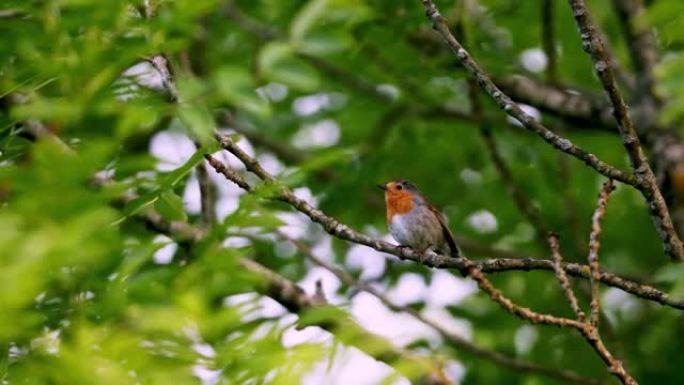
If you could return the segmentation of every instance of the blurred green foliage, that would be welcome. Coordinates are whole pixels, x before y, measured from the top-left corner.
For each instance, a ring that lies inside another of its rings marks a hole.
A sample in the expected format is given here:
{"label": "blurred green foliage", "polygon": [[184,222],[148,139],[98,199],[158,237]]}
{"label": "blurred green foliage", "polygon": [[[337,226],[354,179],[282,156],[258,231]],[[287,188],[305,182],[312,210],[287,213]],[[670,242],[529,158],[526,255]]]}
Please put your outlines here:
{"label": "blurred green foliage", "polygon": [[[200,215],[188,209],[183,197],[205,152],[218,149],[211,139],[217,116],[227,111],[252,135],[270,140],[251,140],[260,154],[272,152],[286,165],[280,179],[294,187],[308,186],[325,212],[358,229],[385,233],[383,201],[374,184],[396,177],[411,179],[444,211],[457,235],[488,245],[539,256],[548,254],[512,201],[492,164],[475,123],[454,116],[470,111],[465,74],[431,31],[419,0],[191,0],[152,0],[153,15],[143,17],[144,1],[58,0],[45,1],[1,0],[0,55],[0,377],[2,384],[193,384],[199,381],[192,371],[195,366],[220,371],[219,384],[296,384],[319,361],[334,354],[335,346],[312,343],[284,347],[280,337],[289,324],[253,315],[258,301],[230,302],[226,297],[255,291],[260,282],[239,267],[238,258],[254,258],[292,280],[302,280],[310,266],[300,254],[283,257],[271,240],[240,247],[221,247],[227,232],[271,233],[283,223],[276,215],[287,207],[244,195],[236,211],[222,219],[207,238],[192,247],[179,243],[169,264],[156,263],[153,255],[172,240],[161,240],[135,216],[153,207],[165,220],[200,224]],[[560,234],[565,258],[582,262],[600,176],[572,158],[565,172],[559,154],[538,138],[508,123],[503,113],[487,100],[484,113],[503,155],[521,188],[539,209],[548,226]],[[682,314],[672,309],[621,296],[617,304],[606,305],[606,341],[641,383],[680,384],[684,379],[677,363],[684,361]],[[462,11],[471,53],[492,76],[519,73],[544,78],[521,65],[522,52],[540,47],[540,1],[437,1],[445,16],[454,21]],[[570,369],[591,377],[608,378],[605,367],[580,337],[566,330],[538,327],[536,342],[525,352],[516,351],[515,335],[525,325],[480,294],[448,310],[473,324],[475,343],[549,367]],[[604,229],[601,262],[606,270],[651,281],[684,297],[684,274],[679,266],[668,266],[640,195],[621,185],[610,203]],[[684,115],[682,2],[676,0],[653,2],[643,21],[656,27],[665,58],[658,70],[659,88],[669,101],[660,119],[678,124]],[[600,92],[566,3],[555,2],[560,80],[576,88]],[[539,311],[571,315],[553,276],[547,272],[514,272],[493,276],[494,283],[516,301]],[[505,370],[445,344],[431,348],[465,364],[465,384],[548,384],[554,380]],[[144,87],[126,70],[161,52],[170,59],[177,82],[180,103],[171,103],[163,90]],[[150,139],[160,132],[184,133],[204,147],[169,171],[161,171],[149,150]],[[611,164],[629,168],[618,135],[567,126],[566,135]],[[628,53],[609,0],[590,4],[621,62],[629,64]],[[430,279],[432,273],[418,265],[390,262],[380,282],[392,286],[408,270]],[[339,140],[295,146],[302,131],[320,129],[322,123],[339,130]],[[472,225],[473,215],[484,210],[494,215],[497,224],[489,230]],[[27,122],[37,122],[62,140],[36,139]],[[343,264],[349,245],[333,240],[334,260]],[[307,96],[325,100],[306,112],[301,105]],[[321,238],[320,229],[304,226],[306,240]],[[115,202],[131,191],[139,198],[122,205]],[[112,175],[105,186],[96,186],[95,175]],[[196,345],[209,344],[214,352],[207,356]],[[584,300],[588,285],[577,285]]]}

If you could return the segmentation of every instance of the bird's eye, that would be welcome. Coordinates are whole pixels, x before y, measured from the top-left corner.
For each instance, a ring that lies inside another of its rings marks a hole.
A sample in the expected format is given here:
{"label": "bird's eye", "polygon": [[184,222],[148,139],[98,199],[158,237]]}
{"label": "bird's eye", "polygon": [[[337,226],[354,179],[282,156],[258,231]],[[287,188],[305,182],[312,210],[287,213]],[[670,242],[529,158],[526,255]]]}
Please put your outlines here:
{"label": "bird's eye", "polygon": [[396,190],[402,190],[403,188],[403,186],[399,184],[396,186]]}

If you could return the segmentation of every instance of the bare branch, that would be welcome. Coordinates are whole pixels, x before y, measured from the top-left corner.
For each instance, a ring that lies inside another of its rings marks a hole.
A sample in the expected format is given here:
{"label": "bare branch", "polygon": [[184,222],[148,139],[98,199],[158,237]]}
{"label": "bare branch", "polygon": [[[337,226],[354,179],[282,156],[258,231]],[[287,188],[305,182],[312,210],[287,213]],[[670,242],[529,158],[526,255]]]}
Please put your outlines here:
{"label": "bare branch", "polygon": [[[601,272],[599,279],[605,285],[617,288],[634,295],[640,298],[678,309],[684,310],[684,301],[679,300],[674,298],[668,294],[651,286],[638,283],[634,281],[606,272]],[[539,270],[554,271],[553,263],[551,260],[534,258],[518,259],[496,258],[491,258],[477,261],[478,266],[486,273],[498,273],[510,271],[526,271]],[[589,266],[575,263],[567,263],[563,262],[562,266],[566,273],[573,276],[585,279],[590,279],[591,275]]]}
{"label": "bare branch", "polygon": [[568,279],[565,271],[562,266],[562,256],[560,253],[560,248],[557,235],[553,233],[551,233],[548,238],[553,260],[553,267],[557,278],[573,311],[576,315],[579,321],[585,321],[585,314],[581,309]]}
{"label": "bare branch", "polygon": [[601,221],[605,214],[607,202],[610,194],[615,188],[611,180],[603,183],[603,187],[600,192],[596,209],[592,217],[592,229],[589,242],[589,252],[588,261],[591,271],[591,309],[590,322],[594,327],[598,326],[600,311],[600,301],[599,282],[600,270],[598,253],[600,248],[600,234],[602,230]]}
{"label": "bare branch", "polygon": [[25,12],[19,9],[0,9],[0,19],[5,19],[20,18],[24,16],[25,16]]}
{"label": "bare branch", "polygon": [[493,78],[496,86],[513,99],[517,101],[531,105],[541,110],[562,118],[580,128],[593,129],[598,129],[610,132],[617,132],[610,104],[598,96],[585,91],[569,90],[553,85],[546,84],[532,78],[521,75],[510,75]]}
{"label": "bare branch", "polygon": [[252,188],[246,181],[243,177],[220,161],[215,158],[211,155],[205,153],[205,158],[208,162],[216,171],[224,176],[224,177],[237,185],[241,188],[248,192],[252,192]]}
{"label": "bare branch", "polygon": [[162,81],[162,85],[167,94],[172,102],[179,102],[179,96],[177,88],[176,89],[175,79],[167,58],[163,54],[158,54],[147,60],[156,70],[159,74]]}
{"label": "bare branch", "polygon": [[216,201],[216,186],[214,185],[209,177],[206,166],[203,162],[196,167],[197,178],[200,192],[201,208],[202,220],[205,226],[210,226],[216,223],[216,213],[215,209]]}
{"label": "bare branch", "polygon": [[541,37],[543,49],[548,61],[546,71],[546,79],[548,83],[554,84],[558,82],[557,65],[557,52],[556,47],[554,22],[555,20],[554,8],[555,0],[542,0],[541,13]]}
{"label": "bare branch", "polygon": [[648,113],[645,122],[649,126],[655,123],[656,115],[656,109],[663,103],[656,93],[656,83],[653,71],[656,67],[658,59],[658,46],[653,31],[647,27],[639,26],[639,19],[643,17],[645,12],[643,0],[613,0],[612,3],[623,31],[624,37],[630,52],[630,57],[636,73],[637,90],[636,95],[637,101]]}
{"label": "bare branch", "polygon": [[520,106],[498,88],[450,32],[446,20],[440,14],[431,0],[422,0],[428,16],[433,21],[433,28],[439,32],[449,47],[454,53],[463,67],[475,78],[483,91],[492,98],[499,107],[512,117],[518,120],[524,127],[540,136],[554,147],[581,160],[586,164],[607,177],[632,185],[638,185],[638,179],[634,176],[616,168],[602,161],[595,155],[575,145],[569,140],[554,133],[531,116],[523,111]]}
{"label": "bare branch", "polygon": [[684,261],[684,247],[675,230],[665,201],[658,187],[656,178],[649,164],[641,145],[627,106],[619,90],[613,69],[610,64],[611,60],[607,53],[603,42],[584,0],[569,0],[576,23],[581,33],[584,48],[593,61],[595,71],[614,108],[613,113],[616,121],[626,150],[639,183],[635,185],[640,189],[647,203],[652,219],[664,245],[665,252],[672,260]]}

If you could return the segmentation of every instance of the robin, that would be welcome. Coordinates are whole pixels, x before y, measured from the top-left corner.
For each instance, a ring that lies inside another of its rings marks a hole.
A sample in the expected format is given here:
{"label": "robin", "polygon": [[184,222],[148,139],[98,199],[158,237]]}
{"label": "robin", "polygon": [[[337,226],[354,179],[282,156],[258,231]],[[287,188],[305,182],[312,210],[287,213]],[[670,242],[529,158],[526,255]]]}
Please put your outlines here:
{"label": "robin", "polygon": [[413,183],[405,180],[396,180],[377,186],[385,191],[386,210],[388,226],[391,234],[401,246],[410,247],[419,252],[423,253],[429,250],[443,254],[448,254],[455,258],[459,258],[461,254],[452,234],[447,225],[444,216],[428,202]]}

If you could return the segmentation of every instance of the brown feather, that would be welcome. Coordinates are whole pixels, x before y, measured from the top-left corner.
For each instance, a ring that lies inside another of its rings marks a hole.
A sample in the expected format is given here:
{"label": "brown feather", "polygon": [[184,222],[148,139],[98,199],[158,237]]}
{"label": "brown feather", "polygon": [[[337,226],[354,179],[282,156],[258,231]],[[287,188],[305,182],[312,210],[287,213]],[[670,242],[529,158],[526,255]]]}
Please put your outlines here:
{"label": "brown feather", "polygon": [[441,226],[444,238],[449,247],[451,252],[451,256],[455,258],[460,258],[460,249],[455,241],[452,233],[448,226],[444,217],[438,210],[431,205],[428,204],[429,209],[435,214]]}

